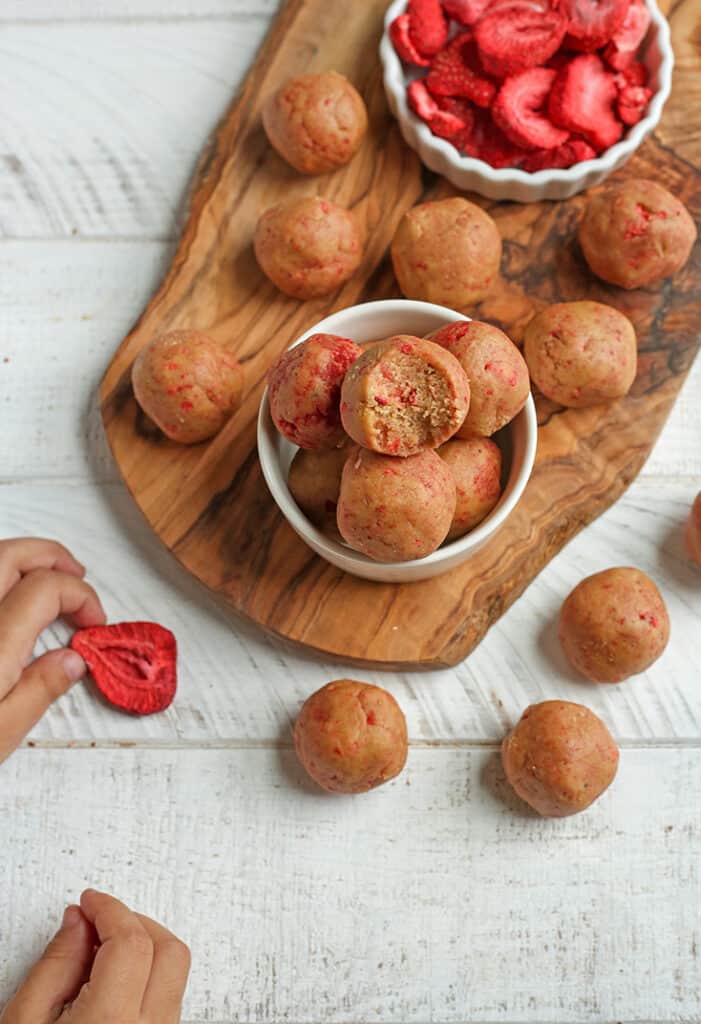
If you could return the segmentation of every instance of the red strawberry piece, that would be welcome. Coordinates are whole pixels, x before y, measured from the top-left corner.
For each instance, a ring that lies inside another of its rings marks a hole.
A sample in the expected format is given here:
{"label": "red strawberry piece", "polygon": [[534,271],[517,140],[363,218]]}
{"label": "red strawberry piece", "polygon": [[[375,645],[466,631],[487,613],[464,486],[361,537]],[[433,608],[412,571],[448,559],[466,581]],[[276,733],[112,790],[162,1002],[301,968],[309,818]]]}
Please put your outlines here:
{"label": "red strawberry piece", "polygon": [[646,86],[648,78],[647,69],[643,63],[639,61],[635,61],[626,68],[615,75],[616,86],[619,90],[629,86]]}
{"label": "red strawberry piece", "polygon": [[443,138],[452,139],[461,133],[465,127],[465,123],[463,119],[451,111],[440,107],[435,99],[428,91],[423,81],[419,79],[412,82],[408,89],[408,101],[410,106],[419,117],[426,122],[433,134]]}
{"label": "red strawberry piece", "polygon": [[464,25],[471,25],[478,20],[490,5],[490,0],[444,0],[444,8],[446,15]]}
{"label": "red strawberry piece", "polygon": [[600,58],[594,54],[584,54],[576,57],[558,73],[549,96],[549,115],[554,124],[580,134],[599,152],[612,146],[621,136],[623,128],[614,111],[614,106],[618,92],[613,74],[606,70]]}
{"label": "red strawberry piece", "polygon": [[409,0],[408,9],[410,39],[417,51],[424,56],[431,57],[440,51],[446,43],[448,36],[448,23],[439,0]]}
{"label": "red strawberry piece", "polygon": [[629,0],[561,0],[561,9],[568,22],[568,27],[565,46],[571,49],[590,52],[600,48],[608,42],[622,25],[627,13]]}
{"label": "red strawberry piece", "polygon": [[608,64],[615,70],[622,71],[632,64],[640,46],[647,33],[651,18],[647,5],[641,0],[630,0],[625,18],[620,26],[613,34],[604,52],[604,57]]}
{"label": "red strawberry piece", "polygon": [[556,70],[543,67],[528,69],[505,80],[492,108],[493,120],[515,144],[526,149],[549,149],[564,145],[569,135],[568,131],[553,125],[548,116],[548,99],[552,84],[559,74]]}
{"label": "red strawberry piece", "polygon": [[527,155],[522,163],[523,170],[532,173],[545,169],[565,169],[585,160],[595,159],[596,154],[593,148],[583,140],[573,139],[556,148],[536,150]]}
{"label": "red strawberry piece", "polygon": [[476,110],[474,124],[470,138],[463,141],[465,151],[468,155],[476,157],[494,168],[500,168],[518,166],[526,155],[526,151],[512,142],[494,122],[488,112],[481,110]]}
{"label": "red strawberry piece", "polygon": [[435,114],[430,118],[427,123],[432,133],[437,136],[451,141],[460,136],[464,131],[466,126],[462,120],[450,113],[438,109]]}
{"label": "red strawberry piece", "polygon": [[543,64],[556,52],[562,41],[567,26],[566,21],[559,12],[528,0],[514,0],[509,4],[502,4],[488,11],[475,26],[474,35],[481,63],[487,73],[499,78],[519,73],[527,68]]}
{"label": "red strawberry piece", "polygon": [[407,92],[408,103],[412,110],[424,121],[428,121],[439,109],[435,99],[428,91],[424,80],[420,79],[415,79],[409,86]]}
{"label": "red strawberry piece", "polygon": [[110,703],[133,714],[146,715],[164,710],[171,704],[176,692],[176,641],[174,635],[162,626],[148,622],[134,622],[89,628],[75,633],[70,646],[81,655],[88,666],[98,688]]}
{"label": "red strawberry piece", "polygon": [[390,26],[389,35],[395,51],[403,62],[425,67],[430,66],[430,61],[419,53],[411,39],[409,31],[410,23],[408,14],[403,14],[394,19]]}
{"label": "red strawberry piece", "polygon": [[652,93],[650,89],[640,86],[626,86],[619,92],[616,106],[619,118],[624,124],[631,126],[639,122],[645,113]]}
{"label": "red strawberry piece", "polygon": [[455,96],[468,98],[479,106],[486,107],[490,106],[496,94],[497,86],[486,77],[478,62],[475,48],[469,33],[462,33],[454,38],[434,59],[426,79],[427,88],[436,96]]}

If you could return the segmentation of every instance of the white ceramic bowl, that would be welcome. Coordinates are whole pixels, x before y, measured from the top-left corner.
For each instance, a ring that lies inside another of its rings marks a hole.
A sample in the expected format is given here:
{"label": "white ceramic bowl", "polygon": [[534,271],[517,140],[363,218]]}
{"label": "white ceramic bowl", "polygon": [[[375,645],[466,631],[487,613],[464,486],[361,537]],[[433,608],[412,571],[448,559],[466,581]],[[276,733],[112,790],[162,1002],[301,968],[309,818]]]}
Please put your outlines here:
{"label": "white ceramic bowl", "polygon": [[[258,453],[264,477],[276,503],[296,533],[319,555],[342,570],[371,580],[393,582],[409,582],[440,575],[465,561],[504,523],[523,493],[533,468],[537,441],[537,423],[534,402],[530,396],[525,407],[505,430],[510,435],[511,459],[507,484],[497,506],[480,525],[464,537],[445,545],[425,558],[397,563],[376,562],[327,537],[306,518],[293,499],[287,485],[288,470],[297,448],[278,433],[272,421],[266,388],[261,399],[257,430]],[[423,336],[446,324],[469,319],[445,307],[423,302],[404,300],[385,300],[356,305],[335,313],[313,326],[293,344],[298,344],[318,332],[338,334],[362,343],[401,333]]]}
{"label": "white ceramic bowl", "polygon": [[544,170],[531,174],[516,168],[494,169],[481,160],[460,155],[452,144],[433,135],[426,124],[418,118],[408,106],[406,88],[410,81],[419,74],[419,70],[405,67],[397,55],[390,40],[388,30],[392,21],[406,10],[406,0],[395,0],[386,11],[385,28],[380,47],[385,89],[391,111],[397,119],[404,139],[419,155],[425,165],[445,177],[461,190],[471,191],[492,199],[531,202],[546,200],[562,200],[602,182],[610,174],[625,163],[657,125],[670,92],[674,58],[667,21],[658,10],[655,0],[645,0],[651,15],[651,25],[642,49],[644,61],[648,69],[650,86],[654,91],[646,116],[626,133],[625,137],[599,157],[563,170]]}

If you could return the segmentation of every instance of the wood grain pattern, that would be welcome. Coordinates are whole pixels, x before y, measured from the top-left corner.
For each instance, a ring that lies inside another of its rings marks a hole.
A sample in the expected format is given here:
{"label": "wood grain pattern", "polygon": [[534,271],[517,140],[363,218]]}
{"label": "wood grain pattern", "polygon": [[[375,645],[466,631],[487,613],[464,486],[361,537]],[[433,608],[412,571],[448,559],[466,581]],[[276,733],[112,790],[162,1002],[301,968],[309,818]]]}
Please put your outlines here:
{"label": "wood grain pattern", "polygon": [[[54,929],[62,908],[88,884],[107,888],[178,931],[192,945],[194,967],[182,1017],[199,1022],[295,1022],[299,1024],[501,1022],[697,1021],[701,1015],[698,969],[701,835],[699,789],[701,750],[624,750],[615,786],[584,815],[556,822],[528,817],[505,789],[495,751],[412,749],[405,772],[396,783],[359,798],[335,799],[306,786],[291,750],[136,751],[132,750],[22,751],[4,766],[0,800],[0,820],[13,822],[1,839],[3,874],[17,883],[4,891],[0,949],[0,1003]],[[39,819],[44,843],[36,843]]]}
{"label": "wood grain pattern", "polygon": [[[264,485],[254,451],[254,417],[265,373],[274,356],[323,314],[357,300],[394,294],[395,287],[384,254],[402,212],[419,198],[448,192],[443,182],[423,183],[417,158],[402,145],[385,107],[375,53],[385,4],[372,0],[349,23],[344,11],[319,0],[290,0],[283,8],[244,87],[205,153],[192,192],[190,216],[170,271],[136,328],[123,343],[103,382],[101,394],[108,437],[124,479],[154,529],[185,566],[238,610],[278,635],[331,655],[387,666],[451,665],[463,659],[562,544],[619,497],[641,468],[667,416],[697,350],[701,311],[701,242],[684,272],[660,289],[626,294],[591,279],[573,240],[582,197],[562,204],[501,204],[491,207],[506,243],[503,282],[472,314],[503,325],[516,340],[534,310],[549,302],[586,296],[613,303],[631,316],[640,337],[640,371],[630,397],[612,407],[569,412],[539,402],[540,437],[537,464],[524,499],[499,535],[465,566],[437,580],[403,587],[368,583],[340,573],[313,556],[280,517]],[[144,426],[131,395],[128,370],[141,345],[163,329],[198,325],[232,347],[246,365],[248,394],[241,410],[219,436],[206,446],[186,450],[158,440]],[[319,190],[358,211],[370,240],[363,274],[330,299],[301,305],[278,294],[257,270],[249,242],[259,213],[281,194]],[[301,180],[268,147],[258,119],[260,98],[292,71],[334,64],[362,88],[371,113],[370,141],[347,169],[322,181]],[[658,178],[683,198],[697,219],[701,216],[701,177],[653,138],[623,173]]]}

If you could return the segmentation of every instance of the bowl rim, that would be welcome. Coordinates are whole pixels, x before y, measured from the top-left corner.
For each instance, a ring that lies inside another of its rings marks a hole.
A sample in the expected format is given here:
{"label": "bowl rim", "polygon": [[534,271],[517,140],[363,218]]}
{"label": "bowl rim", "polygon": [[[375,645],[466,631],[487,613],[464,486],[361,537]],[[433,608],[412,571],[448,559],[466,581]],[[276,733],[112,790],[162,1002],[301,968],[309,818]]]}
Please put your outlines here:
{"label": "bowl rim", "polygon": [[[257,421],[257,450],[263,476],[275,503],[297,534],[319,554],[338,566],[343,562],[350,566],[364,566],[409,573],[417,567],[437,567],[446,562],[457,563],[463,560],[501,527],[522,497],[533,471],[538,439],[537,417],[532,392],[516,418],[524,417],[524,448],[521,466],[516,475],[510,494],[498,503],[483,521],[465,536],[443,545],[423,558],[398,562],[384,562],[372,559],[331,539],[308,520],[294,500],[281,473],[282,486],[271,467],[279,463],[273,442],[278,435],[270,413],[267,384],[261,396]],[[405,299],[387,299],[354,304],[334,312],[312,326],[297,338],[286,351],[300,344],[315,333],[337,333],[331,329],[338,319],[360,310],[372,311],[380,306],[398,313],[420,310],[444,318],[447,324],[468,321],[473,318],[437,304]]]}
{"label": "bowl rim", "polygon": [[592,172],[607,174],[613,171],[622,159],[632,154],[659,122],[663,108],[671,92],[674,59],[669,24],[660,11],[655,0],[644,0],[651,16],[650,29],[655,26],[661,59],[658,72],[659,82],[657,90],[650,100],[647,113],[637,124],[629,128],[626,137],[592,160],[582,161],[567,169],[545,169],[535,172],[527,172],[519,168],[493,168],[483,160],[462,155],[448,141],[432,134],[427,125],[413,113],[407,102],[404,67],[389,38],[389,26],[394,19],[406,9],[407,0],[393,0],[386,11],[384,29],[379,48],[385,88],[391,93],[398,107],[398,119],[409,123],[417,134],[422,144],[450,162],[456,170],[483,175],[496,183],[537,186],[552,183],[573,184]]}

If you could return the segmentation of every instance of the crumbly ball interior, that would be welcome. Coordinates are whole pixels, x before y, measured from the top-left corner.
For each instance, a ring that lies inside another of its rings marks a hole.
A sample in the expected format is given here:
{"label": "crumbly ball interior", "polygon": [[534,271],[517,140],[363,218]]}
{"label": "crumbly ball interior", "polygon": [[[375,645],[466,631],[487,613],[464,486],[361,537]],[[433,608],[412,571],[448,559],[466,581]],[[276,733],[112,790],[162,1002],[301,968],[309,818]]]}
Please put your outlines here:
{"label": "crumbly ball interior", "polygon": [[372,428],[387,446],[399,435],[405,443],[412,447],[430,445],[435,435],[443,430],[453,415],[454,403],[445,375],[425,361],[409,354],[399,352],[394,355],[391,361],[385,359],[380,373],[375,375],[368,399],[368,409],[374,416]]}

